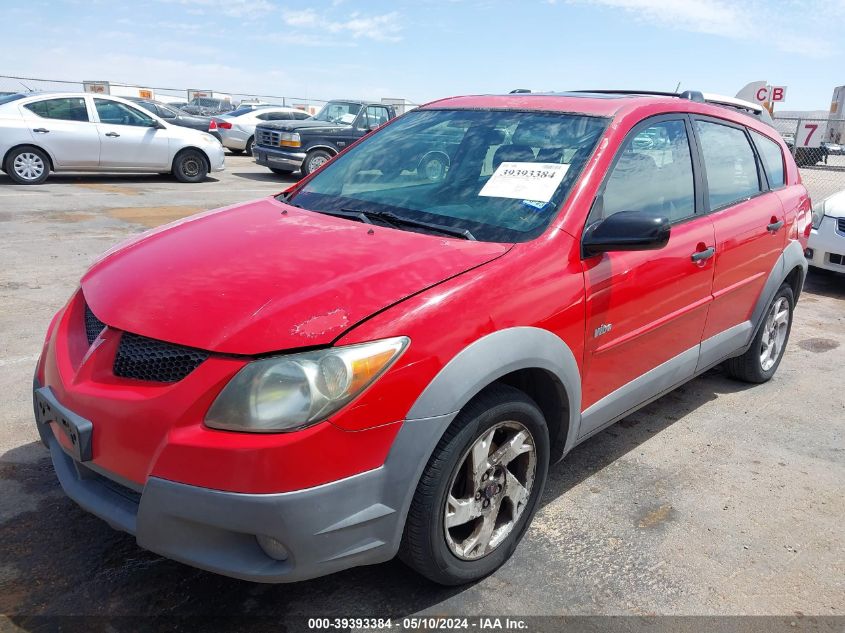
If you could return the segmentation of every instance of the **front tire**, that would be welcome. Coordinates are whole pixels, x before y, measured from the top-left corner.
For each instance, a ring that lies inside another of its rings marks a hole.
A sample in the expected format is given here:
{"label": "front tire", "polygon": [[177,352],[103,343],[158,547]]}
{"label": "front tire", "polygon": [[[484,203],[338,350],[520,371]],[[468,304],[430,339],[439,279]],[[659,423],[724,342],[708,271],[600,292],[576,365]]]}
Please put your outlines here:
{"label": "front tire", "polygon": [[516,388],[497,383],[488,388],[467,405],[455,419],[437,445],[419,481],[405,525],[399,556],[409,566],[432,581],[445,585],[457,585],[477,580],[493,572],[510,558],[536,511],[548,472],[549,436],[544,417],[534,401]]}
{"label": "front tire", "polygon": [[205,156],[199,150],[189,149],[179,153],[174,160],[173,167],[173,174],[178,181],[185,183],[198,183],[204,180],[208,173],[208,165]]}
{"label": "front tire", "polygon": [[757,384],[766,382],[773,377],[782,359],[791,329],[794,307],[794,295],[791,287],[785,282],[779,289],[766,311],[765,316],[750,347],[743,355],[728,360],[723,364],[729,376],[742,381]]}
{"label": "front tire", "polygon": [[49,158],[45,152],[33,146],[24,146],[12,150],[7,156],[4,165],[4,170],[15,183],[26,185],[34,185],[43,183],[49,175],[50,167]]}
{"label": "front tire", "polygon": [[308,153],[304,161],[301,170],[304,177],[312,173],[321,167],[333,157],[328,151],[322,150],[313,150]]}

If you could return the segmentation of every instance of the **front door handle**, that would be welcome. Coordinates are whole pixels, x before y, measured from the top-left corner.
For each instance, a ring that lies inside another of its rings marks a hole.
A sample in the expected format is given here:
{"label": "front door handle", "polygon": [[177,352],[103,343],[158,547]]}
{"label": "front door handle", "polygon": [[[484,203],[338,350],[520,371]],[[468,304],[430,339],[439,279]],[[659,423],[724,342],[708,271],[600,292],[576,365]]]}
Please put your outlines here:
{"label": "front door handle", "polygon": [[109,132],[104,135],[106,136],[115,138],[120,136],[120,134],[115,132]]}
{"label": "front door handle", "polygon": [[715,247],[710,247],[703,250],[694,252],[691,256],[691,260],[696,263],[699,262],[704,261],[712,257],[715,253]]}
{"label": "front door handle", "polygon": [[785,221],[782,220],[778,221],[772,222],[767,225],[767,230],[773,233],[776,233],[784,224],[784,222]]}
{"label": "front door handle", "polygon": [[36,128],[32,130],[34,131],[33,132],[42,134],[49,133],[49,130],[45,128]]}

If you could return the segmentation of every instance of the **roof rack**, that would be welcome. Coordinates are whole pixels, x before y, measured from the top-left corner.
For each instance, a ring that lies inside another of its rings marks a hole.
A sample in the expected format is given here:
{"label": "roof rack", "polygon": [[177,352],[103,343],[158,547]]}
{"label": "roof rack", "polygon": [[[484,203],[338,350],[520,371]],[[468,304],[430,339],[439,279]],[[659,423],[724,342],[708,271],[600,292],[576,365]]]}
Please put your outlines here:
{"label": "roof rack", "polygon": [[675,97],[700,103],[704,103],[705,99],[703,95],[700,91],[687,90],[681,93],[660,91],[638,90],[614,90],[600,89],[598,90],[574,90],[570,92],[579,93],[612,94],[625,95],[645,95],[658,96]]}

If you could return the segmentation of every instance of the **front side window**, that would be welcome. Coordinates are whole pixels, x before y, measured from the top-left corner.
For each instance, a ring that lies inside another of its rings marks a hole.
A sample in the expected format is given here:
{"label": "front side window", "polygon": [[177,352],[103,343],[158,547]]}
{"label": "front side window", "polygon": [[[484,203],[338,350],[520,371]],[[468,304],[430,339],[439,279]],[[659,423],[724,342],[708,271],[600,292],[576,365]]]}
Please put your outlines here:
{"label": "front side window", "polygon": [[377,127],[387,122],[389,118],[387,109],[379,106],[368,106],[366,110],[366,123],[368,127],[373,128]]}
{"label": "front side window", "polygon": [[95,106],[101,123],[145,127],[153,127],[155,123],[154,119],[133,108],[122,103],[109,100],[95,98]]}
{"label": "front side window", "polygon": [[755,131],[751,130],[751,134],[763,164],[769,184],[772,189],[777,189],[785,184],[783,155],[780,146],[774,141]]}
{"label": "front side window", "polygon": [[755,156],[745,133],[742,129],[707,121],[696,120],[695,124],[702,151],[707,178],[710,208],[718,209],[749,198],[759,193],[761,189]]}
{"label": "front side window", "polygon": [[[287,201],[302,208],[329,213],[359,215],[373,214],[372,222],[379,223],[378,213],[471,233],[478,240],[501,242],[527,241],[539,235],[552,220],[580,174],[607,125],[607,119],[587,115],[517,111],[417,110],[403,116],[335,159]],[[383,221],[400,229],[417,230],[399,222]]]}
{"label": "front side window", "polygon": [[74,98],[62,98],[48,99],[27,104],[24,107],[41,117],[45,118],[85,122],[89,120],[84,98]]}
{"label": "front side window", "polygon": [[594,205],[589,222],[593,222],[623,211],[639,211],[649,213],[675,221],[694,215],[695,211],[695,189],[690,146],[685,124],[683,120],[660,121],[640,129],[626,141],[605,185],[600,204]]}

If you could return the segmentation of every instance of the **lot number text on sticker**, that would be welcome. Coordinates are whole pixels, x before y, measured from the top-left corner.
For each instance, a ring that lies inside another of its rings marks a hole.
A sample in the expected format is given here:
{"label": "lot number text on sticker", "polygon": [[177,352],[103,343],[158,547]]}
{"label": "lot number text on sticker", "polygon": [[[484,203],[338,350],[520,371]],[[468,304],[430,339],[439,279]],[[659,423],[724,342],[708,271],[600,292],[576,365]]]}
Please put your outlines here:
{"label": "lot number text on sticker", "polygon": [[556,190],[569,168],[569,164],[518,162],[503,162],[496,170],[478,194],[479,196],[496,197],[548,202]]}

